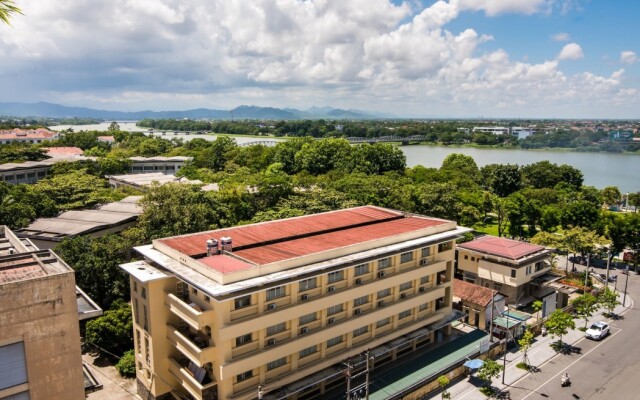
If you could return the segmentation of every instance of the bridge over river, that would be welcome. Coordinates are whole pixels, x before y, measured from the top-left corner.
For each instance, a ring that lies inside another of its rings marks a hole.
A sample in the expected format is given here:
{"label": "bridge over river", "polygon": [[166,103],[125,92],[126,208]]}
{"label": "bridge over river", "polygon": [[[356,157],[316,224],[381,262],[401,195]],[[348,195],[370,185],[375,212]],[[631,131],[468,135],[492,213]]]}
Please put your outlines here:
{"label": "bridge over river", "polygon": [[[403,145],[416,144],[427,140],[427,137],[423,135],[415,135],[406,137],[398,136],[386,136],[370,138],[366,137],[347,137],[346,139],[350,144],[367,143],[371,144],[375,143],[394,142],[398,142]],[[261,145],[269,147],[275,146],[280,141],[270,140],[258,140],[239,144],[239,146],[243,146]]]}

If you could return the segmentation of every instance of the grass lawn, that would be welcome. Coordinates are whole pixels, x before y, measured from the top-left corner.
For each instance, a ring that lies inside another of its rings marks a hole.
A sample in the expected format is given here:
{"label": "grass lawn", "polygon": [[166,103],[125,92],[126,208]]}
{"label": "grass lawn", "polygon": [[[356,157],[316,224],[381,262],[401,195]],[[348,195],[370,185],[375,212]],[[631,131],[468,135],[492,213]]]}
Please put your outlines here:
{"label": "grass lawn", "polygon": [[497,236],[498,236],[498,224],[496,223],[476,223],[473,227],[476,231],[485,233],[490,235]]}

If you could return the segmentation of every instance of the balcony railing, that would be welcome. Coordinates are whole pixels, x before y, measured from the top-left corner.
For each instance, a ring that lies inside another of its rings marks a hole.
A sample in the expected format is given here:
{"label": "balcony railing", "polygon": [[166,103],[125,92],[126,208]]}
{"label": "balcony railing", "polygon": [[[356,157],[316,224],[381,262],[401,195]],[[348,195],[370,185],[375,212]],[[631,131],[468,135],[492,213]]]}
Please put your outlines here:
{"label": "balcony railing", "polygon": [[169,370],[177,379],[181,384],[182,387],[194,397],[198,399],[204,399],[215,398],[214,394],[217,390],[217,384],[207,372],[201,368],[190,365],[189,360],[185,358],[175,359],[177,358],[169,358]]}
{"label": "balcony railing", "polygon": [[179,329],[171,325],[167,325],[168,338],[176,348],[190,360],[199,366],[211,361],[215,348],[211,339],[200,332],[192,332],[187,329]]}
{"label": "balcony railing", "polygon": [[171,312],[179,317],[196,330],[203,330],[205,325],[211,325],[213,321],[213,311],[203,311],[196,305],[192,303],[191,304],[186,302],[179,297],[171,293],[167,293],[166,300],[166,304]]}

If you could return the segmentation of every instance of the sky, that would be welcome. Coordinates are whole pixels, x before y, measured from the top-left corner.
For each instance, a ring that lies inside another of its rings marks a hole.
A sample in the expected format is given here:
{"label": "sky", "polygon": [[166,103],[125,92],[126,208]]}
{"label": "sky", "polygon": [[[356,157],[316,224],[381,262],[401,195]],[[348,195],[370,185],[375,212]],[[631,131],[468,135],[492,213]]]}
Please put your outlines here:
{"label": "sky", "polygon": [[634,0],[305,0],[14,0],[24,13],[13,17],[12,26],[0,25],[0,102],[50,102],[73,106],[126,111],[204,108],[229,109],[242,105],[305,109],[324,106],[378,112],[399,117],[443,118],[640,118],[640,1]]}

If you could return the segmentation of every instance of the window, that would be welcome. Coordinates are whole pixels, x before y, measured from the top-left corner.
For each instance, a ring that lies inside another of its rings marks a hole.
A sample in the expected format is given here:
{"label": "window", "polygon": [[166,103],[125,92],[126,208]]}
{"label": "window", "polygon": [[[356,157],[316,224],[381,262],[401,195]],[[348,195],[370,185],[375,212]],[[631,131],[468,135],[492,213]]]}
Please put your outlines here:
{"label": "window", "polygon": [[327,342],[327,346],[328,348],[336,345],[341,343],[343,341],[343,337],[341,336],[337,336],[337,337],[330,339]]}
{"label": "window", "polygon": [[355,266],[354,271],[355,269],[355,276],[358,276],[366,274],[369,272],[369,265],[367,264],[363,264]]}
{"label": "window", "polygon": [[145,331],[148,331],[148,316],[147,309],[146,305],[144,306],[143,307],[143,314],[144,320],[143,318],[144,323],[143,327]]}
{"label": "window", "polygon": [[316,345],[309,347],[300,351],[299,354],[299,358],[303,358],[317,352],[317,345]]}
{"label": "window", "polygon": [[376,326],[378,328],[382,327],[386,325],[390,324],[392,318],[388,317],[387,318],[377,321]]}
{"label": "window", "polygon": [[313,277],[315,278],[310,278],[299,282],[299,292],[303,292],[317,287],[317,278]]}
{"label": "window", "polygon": [[392,289],[388,288],[377,292],[377,298],[380,299],[388,296],[391,294],[391,290]]}
{"label": "window", "polygon": [[[497,283],[494,283],[494,289],[498,291],[501,291],[502,289],[502,285]],[[487,286],[485,287],[489,287],[487,282]]]}
{"label": "window", "polygon": [[327,315],[331,315],[339,313],[343,311],[343,304],[339,304],[328,308],[327,311]]}
{"label": "window", "polygon": [[403,283],[400,286],[400,291],[408,290],[408,289],[412,288],[413,284],[413,282],[411,281]]}
{"label": "window", "polygon": [[149,341],[148,337],[145,337],[144,343],[145,341],[145,352],[147,366],[151,364],[150,349]]}
{"label": "window", "polygon": [[532,270],[532,265],[530,265],[526,267],[526,275],[527,275],[531,274]]}
{"label": "window", "polygon": [[268,327],[266,331],[267,331],[267,336],[271,336],[284,331],[286,330],[286,324],[287,323],[284,322]]}
{"label": "window", "polygon": [[193,287],[192,288],[192,293],[195,295],[197,295],[198,291],[197,288]]}
{"label": "window", "polygon": [[210,297],[208,295],[204,295],[204,298],[205,302],[210,303]]}
{"label": "window", "polygon": [[266,301],[270,301],[284,296],[286,295],[286,290],[285,286],[279,286],[279,287],[268,289],[266,292]]}
{"label": "window", "polygon": [[283,358],[278,359],[267,364],[267,370],[269,371],[277,368],[286,364],[286,357],[281,357]]}
{"label": "window", "polygon": [[328,283],[332,283],[340,281],[344,279],[344,271],[340,270],[341,271],[335,271],[328,274]]}
{"label": "window", "polygon": [[23,384],[28,382],[28,378],[26,364],[26,360],[24,348],[24,342],[21,341],[0,347],[0,390]]}
{"label": "window", "polygon": [[430,276],[424,276],[420,278],[420,285],[429,283],[430,279]]}
{"label": "window", "polygon": [[368,332],[368,326],[364,326],[364,327],[359,328],[353,331],[353,337],[355,337],[359,336]]}
{"label": "window", "polygon": [[235,299],[234,304],[236,310],[239,309],[247,307],[251,305],[251,295],[248,295]]}
{"label": "window", "polygon": [[241,382],[251,378],[253,377],[253,372],[254,371],[250,370],[248,371],[247,371],[237,375],[237,382]]}
{"label": "window", "polygon": [[537,272],[545,268],[545,264],[542,262],[537,262],[535,265],[535,272]]}
{"label": "window", "polygon": [[139,323],[139,306],[138,299],[134,299],[134,305],[135,321],[138,325]]}
{"label": "window", "polygon": [[315,312],[299,317],[299,325],[302,325],[307,324],[316,320],[317,319],[317,315],[316,312]]}
{"label": "window", "polygon": [[413,310],[409,309],[411,310],[402,311],[404,312],[399,313],[399,319],[402,319],[408,317],[412,315]]}
{"label": "window", "polygon": [[140,354],[142,353],[142,349],[141,336],[140,331],[136,329],[136,342],[138,350],[138,354]]}
{"label": "window", "polygon": [[430,256],[430,247],[426,247],[421,249],[421,257],[426,257]]}
{"label": "window", "polygon": [[468,260],[468,255],[464,255],[464,259],[467,260]]}
{"label": "window", "polygon": [[402,253],[400,257],[400,261],[401,263],[405,263],[409,262],[413,260],[413,252],[404,252],[406,253]]}
{"label": "window", "polygon": [[423,311],[428,309],[429,307],[429,303],[424,303],[426,304],[421,304],[419,307],[419,311]]}
{"label": "window", "polygon": [[137,292],[137,283],[134,279],[133,281],[133,288],[134,292]]}
{"label": "window", "polygon": [[471,259],[471,261],[475,261],[475,257],[472,256]]}
{"label": "window", "polygon": [[514,278],[516,277],[516,273],[517,273],[516,269],[511,269],[511,277]]}
{"label": "window", "polygon": [[378,260],[378,270],[381,270],[387,268],[391,266],[391,258],[389,257],[390,258],[386,258]]}
{"label": "window", "polygon": [[250,333],[237,337],[236,338],[236,347],[244,345],[252,342],[252,334]]}
{"label": "window", "polygon": [[369,296],[367,295],[355,299],[354,302],[354,307],[360,306],[369,302]]}
{"label": "window", "polygon": [[141,289],[141,297],[144,299],[146,299],[146,290],[143,286]]}

